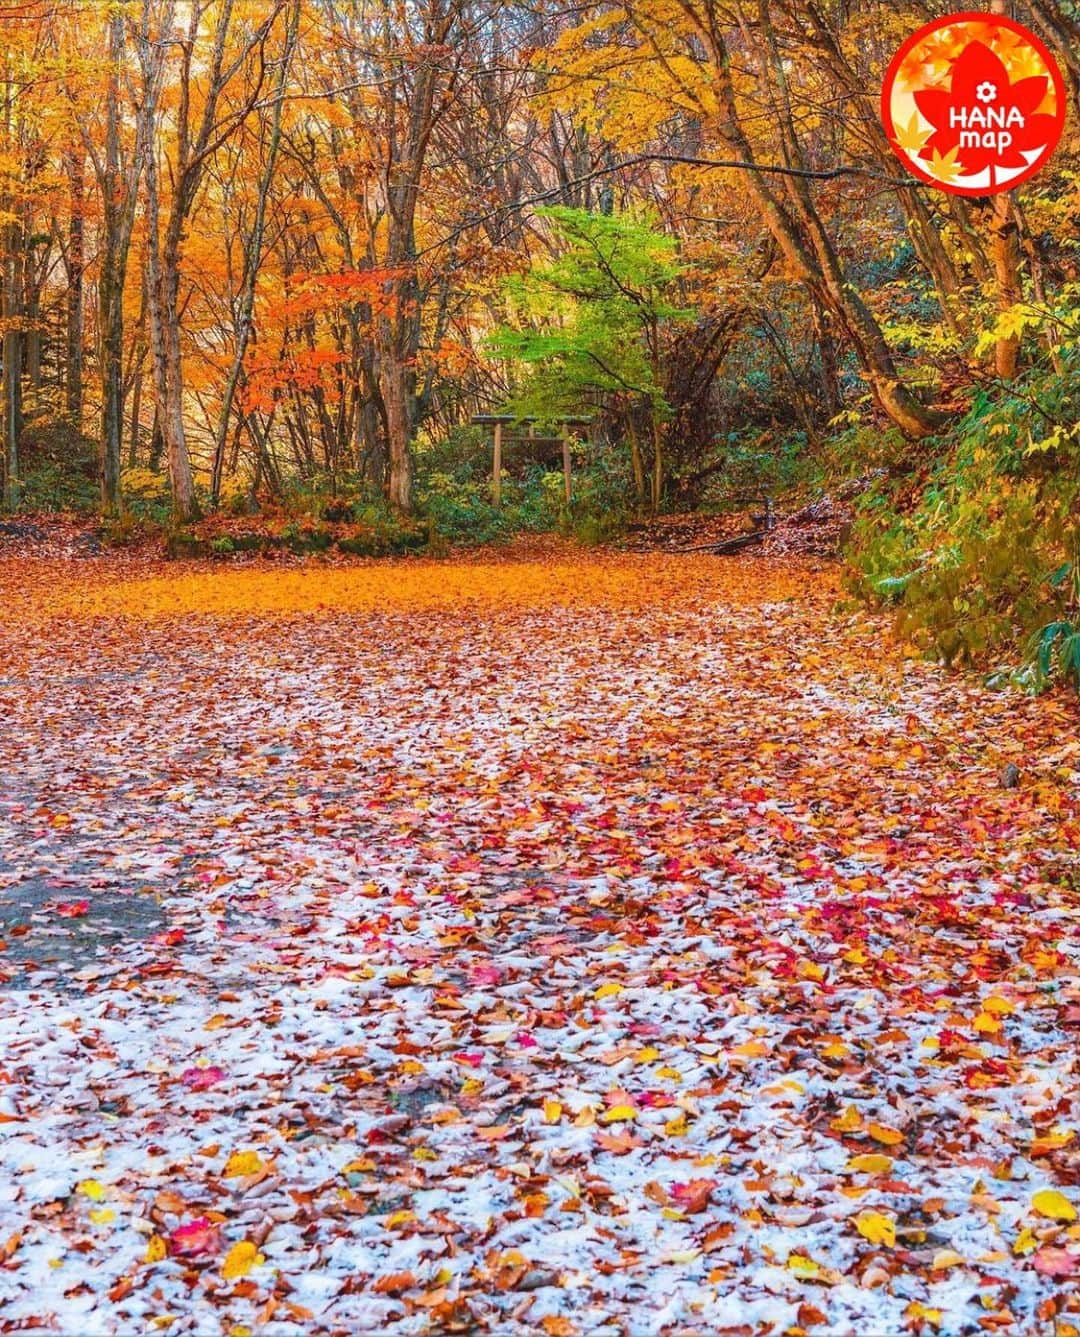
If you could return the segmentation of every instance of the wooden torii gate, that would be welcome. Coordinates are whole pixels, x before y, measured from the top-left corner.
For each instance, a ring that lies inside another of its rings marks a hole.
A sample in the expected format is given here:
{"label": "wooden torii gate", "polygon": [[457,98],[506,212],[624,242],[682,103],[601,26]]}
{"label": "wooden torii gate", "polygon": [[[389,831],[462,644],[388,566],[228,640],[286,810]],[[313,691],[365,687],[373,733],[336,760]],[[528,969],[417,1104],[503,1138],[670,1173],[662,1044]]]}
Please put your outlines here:
{"label": "wooden torii gate", "polygon": [[[572,428],[588,428],[592,419],[583,417],[561,416],[545,420],[553,422],[562,428],[558,437],[536,437],[535,431],[536,418],[494,414],[476,414],[471,419],[472,425],[492,427],[492,500],[496,507],[501,506],[501,479],[503,456],[503,446],[511,440],[533,443],[538,446],[542,444],[561,445],[565,499],[568,506],[572,499],[571,444]],[[509,427],[526,427],[527,435],[509,438],[504,430]]]}

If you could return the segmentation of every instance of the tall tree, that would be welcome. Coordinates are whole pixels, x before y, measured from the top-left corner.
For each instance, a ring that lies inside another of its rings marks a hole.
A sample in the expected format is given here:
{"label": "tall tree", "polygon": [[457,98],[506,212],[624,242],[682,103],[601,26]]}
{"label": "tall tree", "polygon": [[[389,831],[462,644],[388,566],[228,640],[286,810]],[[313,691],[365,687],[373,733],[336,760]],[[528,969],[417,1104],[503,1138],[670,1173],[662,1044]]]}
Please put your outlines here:
{"label": "tall tree", "polygon": [[[143,103],[139,118],[157,138],[156,150],[148,159],[146,177],[147,251],[147,305],[157,417],[163,436],[175,515],[183,521],[196,516],[198,508],[187,436],[180,305],[181,264],[185,229],[213,153],[241,128],[260,98],[265,71],[262,48],[283,7],[279,2],[257,23],[234,33],[235,0],[212,6],[208,0],[195,0],[186,6],[187,28],[176,31],[177,0],[163,0],[154,32],[146,25],[137,41],[142,74]],[[150,93],[160,80],[161,51],[166,47],[179,56],[169,64],[176,107],[170,112],[174,123],[171,152],[162,144],[156,100]],[[225,94],[244,73],[250,74],[236,102],[227,106]],[[171,196],[162,201],[162,159],[167,165]]]}
{"label": "tall tree", "polygon": [[[164,51],[160,44],[149,49],[133,136],[127,131],[131,117],[126,95],[129,43],[125,11],[112,5],[105,14],[105,53],[102,121],[97,118],[92,86],[73,75],[66,86],[74,118],[80,129],[83,148],[92,165],[100,201],[101,216],[97,283],[98,357],[101,400],[100,473],[102,504],[105,511],[115,511],[121,504],[120,478],[124,420],[125,289],[140,183],[150,157],[157,107],[161,94]],[[148,47],[151,24],[151,0],[142,0],[137,36],[142,47]],[[78,30],[71,39],[78,46]]]}

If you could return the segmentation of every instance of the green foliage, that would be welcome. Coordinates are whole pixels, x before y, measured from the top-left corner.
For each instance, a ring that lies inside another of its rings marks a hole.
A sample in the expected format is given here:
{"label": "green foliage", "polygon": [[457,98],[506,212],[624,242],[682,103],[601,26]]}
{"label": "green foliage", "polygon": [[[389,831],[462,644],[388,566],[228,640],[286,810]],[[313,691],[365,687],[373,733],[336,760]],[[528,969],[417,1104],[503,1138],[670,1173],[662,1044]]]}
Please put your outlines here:
{"label": "green foliage", "polygon": [[479,545],[507,540],[518,533],[559,531],[592,543],[605,541],[622,531],[627,520],[625,501],[629,484],[627,468],[614,451],[575,450],[572,504],[566,507],[563,472],[532,463],[514,474],[504,470],[501,507],[495,508],[491,495],[491,443],[486,433],[477,428],[455,430],[439,441],[421,440],[417,450],[417,494],[421,511],[441,538],[454,545]]}
{"label": "green foliage", "polygon": [[561,495],[562,475],[549,474],[534,465],[521,480],[503,479],[502,506],[497,509],[492,502],[490,478],[479,479],[461,478],[451,471],[433,471],[427,474],[419,498],[422,512],[430,520],[438,534],[453,544],[477,545],[507,539],[518,533],[551,531],[558,525],[559,509],[553,505],[548,479],[557,479]]}
{"label": "green foliage", "polygon": [[93,480],[80,473],[73,473],[63,464],[46,460],[24,470],[20,482],[18,509],[27,512],[58,511],[89,512],[95,510],[100,500],[100,490]]}
{"label": "green foliage", "polygon": [[612,541],[624,532],[631,516],[626,501],[630,493],[629,471],[624,455],[608,450],[593,456],[588,469],[576,469],[573,478],[572,500],[568,508],[565,503],[564,482],[561,473],[548,476],[551,493],[550,505],[558,507],[560,531],[587,545],[596,545]]}
{"label": "green foliage", "polygon": [[1071,576],[1080,550],[1080,500],[1078,420],[1080,416],[1080,379],[1075,356],[1068,356],[1060,373],[1033,372],[996,397],[980,391],[954,431],[933,446],[914,492],[909,478],[884,482],[862,500],[854,537],[855,584],[865,595],[895,605],[899,628],[915,645],[947,662],[982,662],[1004,655],[1027,654],[1032,685],[1043,685],[1056,674],[1079,682],[1080,642],[1073,639],[1080,615],[1080,591]]}
{"label": "green foliage", "polygon": [[70,421],[58,414],[44,414],[26,427],[19,445],[20,471],[17,509],[28,512],[51,511],[89,512],[96,509],[100,501],[96,444],[92,439],[82,435]]}
{"label": "green foliage", "polygon": [[506,539],[516,533],[553,528],[557,518],[546,509],[540,469],[531,469],[522,480],[504,479],[502,509],[494,507],[491,497],[491,444],[481,428],[458,428],[441,438],[421,437],[416,449],[416,491],[419,508],[441,540],[457,545],[478,545]]}
{"label": "green foliage", "polygon": [[[876,471],[902,472],[910,463],[912,447],[895,427],[887,428],[876,422],[866,422],[858,412],[845,412],[832,422],[833,432],[817,454],[822,476],[834,481],[863,477]],[[933,440],[920,443],[918,449],[923,461],[932,461],[940,448]]]}
{"label": "green foliage", "polygon": [[131,468],[123,471],[121,477],[121,492],[124,507],[138,518],[167,528],[171,521],[171,496],[168,476],[164,472],[143,468]]}
{"label": "green foliage", "polygon": [[611,396],[647,405],[652,413],[663,418],[670,412],[660,380],[659,330],[663,324],[689,321],[693,315],[675,304],[672,294],[683,271],[676,241],[656,231],[647,217],[596,214],[564,207],[540,211],[550,221],[560,252],[553,261],[537,264],[523,276],[508,280],[503,289],[513,319],[489,340],[489,352],[527,370],[512,405],[515,412],[544,419],[580,411]]}
{"label": "green foliage", "polygon": [[743,508],[747,494],[758,493],[775,496],[820,481],[820,468],[808,453],[806,435],[800,432],[792,432],[777,440],[773,433],[741,430],[730,432],[715,442],[718,467],[702,499],[703,505],[710,509]]}

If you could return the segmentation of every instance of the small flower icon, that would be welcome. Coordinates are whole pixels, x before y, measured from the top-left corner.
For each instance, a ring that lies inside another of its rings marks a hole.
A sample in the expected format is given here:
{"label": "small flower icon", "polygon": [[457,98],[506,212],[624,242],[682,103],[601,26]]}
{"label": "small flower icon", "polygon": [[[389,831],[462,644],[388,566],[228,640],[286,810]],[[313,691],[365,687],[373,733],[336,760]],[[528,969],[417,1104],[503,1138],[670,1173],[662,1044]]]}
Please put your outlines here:
{"label": "small flower icon", "polygon": [[996,101],[998,92],[996,85],[988,81],[979,84],[976,90],[976,95],[979,101],[986,104]]}

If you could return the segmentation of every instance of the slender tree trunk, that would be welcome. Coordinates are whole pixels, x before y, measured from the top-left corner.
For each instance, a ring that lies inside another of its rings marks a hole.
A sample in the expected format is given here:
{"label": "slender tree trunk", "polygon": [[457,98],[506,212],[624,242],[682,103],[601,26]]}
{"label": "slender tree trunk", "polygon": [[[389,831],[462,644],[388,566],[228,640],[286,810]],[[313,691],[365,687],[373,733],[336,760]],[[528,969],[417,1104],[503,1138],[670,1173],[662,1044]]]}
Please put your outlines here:
{"label": "slender tree trunk", "polygon": [[[24,354],[24,367],[25,377],[33,396],[34,406],[38,406],[42,380],[42,348],[41,289],[34,271],[33,256],[29,246],[24,246],[22,265],[22,277],[23,305],[25,315]],[[27,210],[23,231],[24,237],[29,238],[32,234],[32,220]]]}
{"label": "slender tree trunk", "polygon": [[386,410],[387,425],[388,471],[387,495],[391,506],[405,514],[410,513],[413,505],[412,482],[411,440],[413,428],[409,406],[412,391],[407,370],[402,361],[396,339],[392,335],[384,341],[380,351],[380,387]]}
{"label": "slender tree trunk", "polygon": [[140,366],[134,373],[132,392],[132,403],[130,419],[128,457],[128,468],[137,468],[140,439],[140,425],[144,374]]}
{"label": "slender tree trunk", "polygon": [[663,462],[663,435],[662,426],[654,411],[652,425],[652,449],[653,455],[651,475],[651,506],[654,514],[659,513],[661,506],[664,479]]}
{"label": "slender tree trunk", "polygon": [[[21,373],[22,348],[18,328],[19,305],[18,282],[18,260],[21,246],[20,231],[12,200],[0,198],[0,215],[10,219],[0,231],[0,311],[5,323],[1,347],[3,366],[3,426],[2,430],[3,504],[11,508],[17,504],[19,492],[19,442],[22,428]],[[0,122],[0,146],[10,147],[13,128],[13,106],[14,90],[9,57],[4,62],[3,105]]]}
{"label": "slender tree trunk", "polygon": [[636,428],[632,413],[628,418],[628,435],[632,473],[638,510],[644,513],[647,497],[647,487],[642,456]]}
{"label": "slender tree trunk", "polygon": [[[1021,248],[1026,258],[1035,298],[1040,305],[1047,306],[1048,298],[1045,283],[1044,267],[1037,243],[1028,226],[1025,214],[1019,198],[1014,198],[1014,213]],[[1055,325],[1049,323],[1043,333],[1047,349],[1054,371],[1060,375],[1064,368],[1059,345],[1059,331]]]}
{"label": "slender tree trunk", "polygon": [[164,453],[164,441],[160,424],[160,418],[155,405],[148,456],[148,466],[152,472],[157,473],[161,470],[162,461]]}
{"label": "slender tree trunk", "polygon": [[289,9],[285,42],[279,61],[270,132],[264,167],[259,183],[255,219],[244,252],[244,270],[236,317],[236,342],[216,427],[211,480],[211,505],[217,506],[220,494],[229,425],[236,393],[242,377],[244,360],[251,337],[256,283],[260,269],[267,205],[281,142],[282,109],[298,30],[300,6],[298,0]]}
{"label": "slender tree trunk", "polygon": [[161,433],[170,481],[174,516],[183,524],[197,517],[198,511],[186,438],[183,409],[183,383],[178,309],[179,281],[179,215],[175,207],[163,241],[160,235],[160,213],[157,166],[152,154],[146,172],[146,205],[148,232],[147,265],[147,307],[157,423]]}
{"label": "slender tree trunk", "polygon": [[124,177],[121,155],[120,67],[125,45],[124,14],[114,9],[107,20],[107,51],[106,122],[102,187],[104,219],[98,291],[102,420],[99,457],[102,506],[107,513],[116,511],[121,505],[120,480],[123,421],[123,338],[124,326],[123,293],[134,208],[131,193],[137,185]]}
{"label": "slender tree trunk", "polygon": [[[992,255],[996,284],[998,310],[1004,314],[1022,300],[1022,287],[1020,271],[1021,256],[1019,231],[1013,209],[1011,191],[993,196]],[[1020,344],[1019,335],[1011,334],[997,338],[994,348],[995,371],[1002,380],[1011,380],[1016,374],[1019,362]]]}
{"label": "slender tree trunk", "polygon": [[[21,362],[20,338],[15,324],[18,313],[18,300],[16,288],[16,265],[9,257],[4,263],[2,312],[6,325],[2,343],[3,373],[3,447],[4,476],[3,501],[7,507],[15,507],[19,498],[19,443],[22,429]],[[8,228],[7,246],[18,245],[12,228]]]}
{"label": "slender tree trunk", "polygon": [[[1021,259],[1019,231],[1012,203],[1012,192],[1002,192],[993,196],[992,247],[992,260],[996,281],[999,312],[1006,312],[1022,300]],[[1018,335],[1007,335],[997,339],[995,346],[995,369],[1001,379],[1010,380],[1016,375],[1019,361],[1020,340]],[[1006,0],[990,0],[990,13],[1005,16],[1007,12]]]}
{"label": "slender tree trunk", "polygon": [[825,413],[830,420],[836,417],[844,407],[840,385],[839,360],[835,339],[831,326],[830,313],[815,293],[811,290],[810,297],[811,314],[821,372],[820,380]]}
{"label": "slender tree trunk", "polygon": [[84,155],[76,149],[66,156],[70,215],[68,229],[67,272],[66,346],[65,405],[67,413],[77,428],[81,426],[83,410],[84,340],[85,199]]}
{"label": "slender tree trunk", "polygon": [[102,505],[105,512],[113,512],[120,507],[120,467],[123,425],[123,388],[122,367],[124,330],[122,279],[117,271],[115,257],[103,257],[99,279],[99,309],[102,416],[100,451],[100,470]]}

